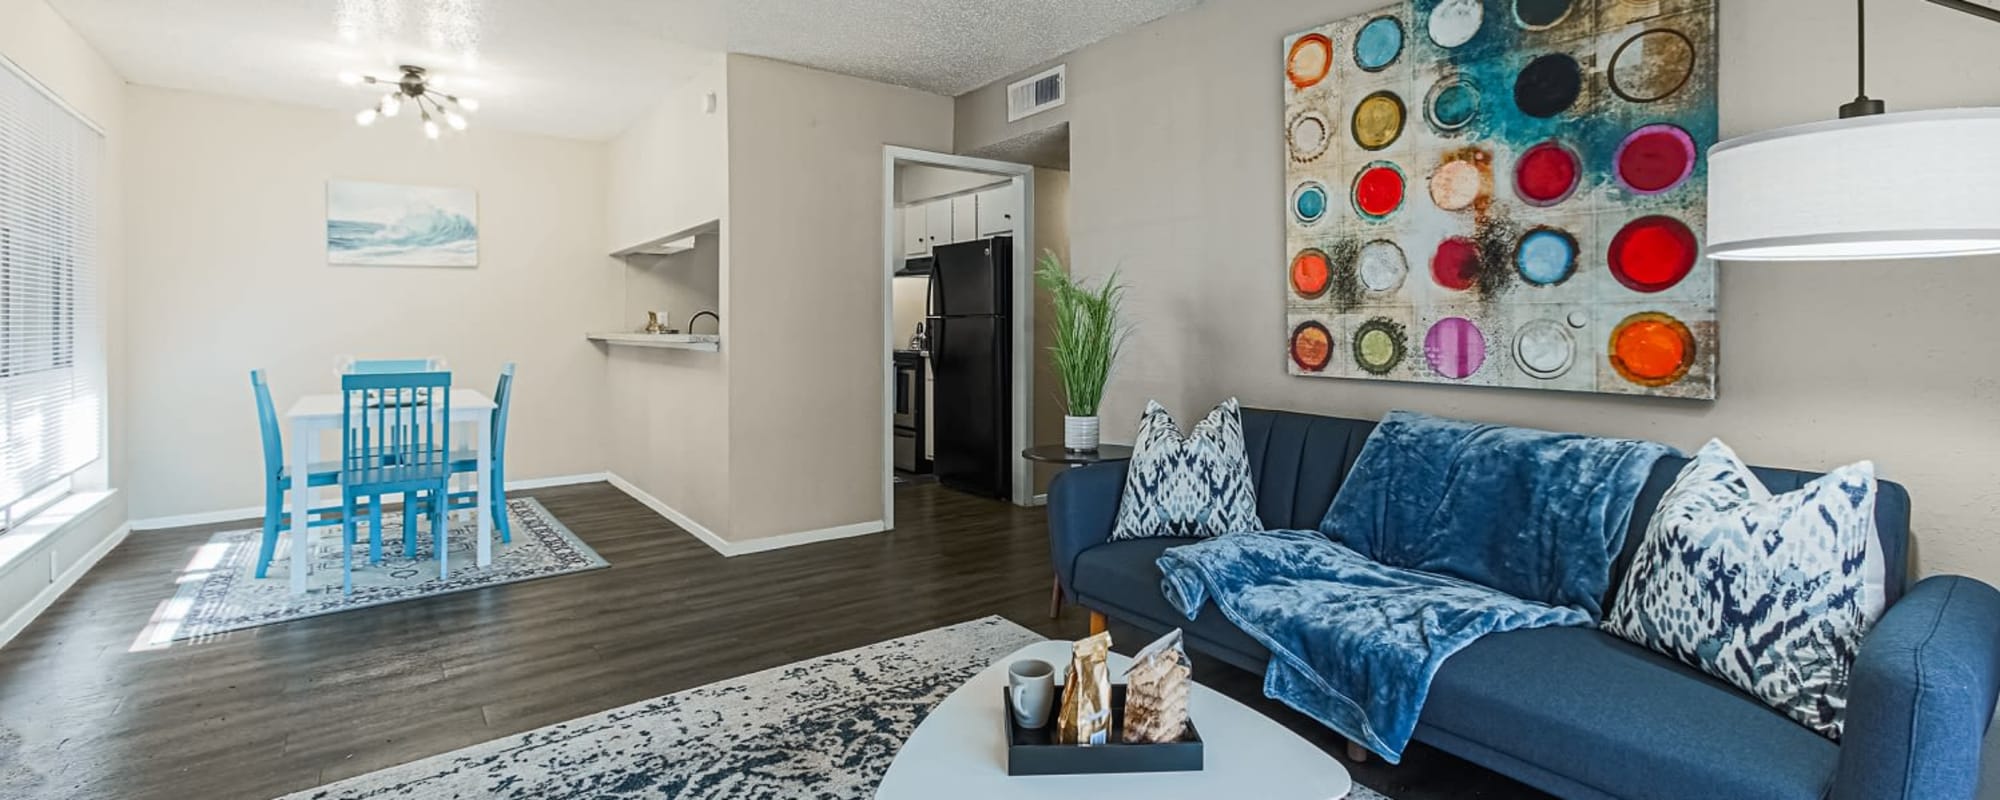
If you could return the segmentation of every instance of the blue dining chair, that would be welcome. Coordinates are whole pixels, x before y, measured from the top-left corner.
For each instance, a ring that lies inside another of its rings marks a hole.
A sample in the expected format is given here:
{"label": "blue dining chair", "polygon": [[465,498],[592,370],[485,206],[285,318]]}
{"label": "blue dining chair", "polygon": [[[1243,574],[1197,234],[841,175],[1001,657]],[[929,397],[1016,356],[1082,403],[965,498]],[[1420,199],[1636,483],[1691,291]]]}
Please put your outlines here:
{"label": "blue dining chair", "polygon": [[348,370],[348,374],[382,374],[431,371],[433,359],[416,359],[367,359],[354,361]]}
{"label": "blue dining chair", "polygon": [[[491,512],[503,543],[511,543],[510,517],[505,496],[504,462],[507,423],[515,364],[510,362],[502,366],[493,397],[496,407],[492,415],[490,438],[493,463],[490,474]],[[477,473],[477,448],[461,450],[454,455],[451,467],[454,473]],[[451,494],[451,507],[455,509],[476,508],[478,494],[476,490]]]}
{"label": "blue dining chair", "polygon": [[[380,510],[382,496],[396,494],[425,500],[441,579],[449,575],[446,515],[451,448],[449,415],[450,372],[403,372],[372,374],[349,374],[342,377],[343,448],[340,481],[342,487],[343,593],[351,594],[357,504],[366,498],[370,525],[370,562],[381,562],[382,528]],[[415,531],[405,529],[405,556],[417,559]]]}
{"label": "blue dining chair", "polygon": [[[255,578],[266,578],[280,532],[291,525],[290,512],[286,510],[286,496],[291,488],[293,477],[284,459],[279,423],[263,369],[250,371],[261,433],[264,461],[265,507],[261,545],[255,571]],[[340,474],[337,463],[320,463],[309,466],[306,487],[330,486],[339,483]],[[308,524],[329,525],[333,523],[326,518],[340,510],[335,507],[308,509]]]}

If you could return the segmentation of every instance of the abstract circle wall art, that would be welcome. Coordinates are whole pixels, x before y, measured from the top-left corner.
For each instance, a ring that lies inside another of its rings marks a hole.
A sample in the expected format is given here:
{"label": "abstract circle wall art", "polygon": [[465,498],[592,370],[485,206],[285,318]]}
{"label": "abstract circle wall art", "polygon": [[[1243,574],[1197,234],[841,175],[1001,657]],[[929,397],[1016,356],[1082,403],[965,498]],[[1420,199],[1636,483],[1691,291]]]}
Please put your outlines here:
{"label": "abstract circle wall art", "polygon": [[1718,140],[1718,0],[1385,0],[1382,6],[1289,35],[1271,56],[1283,58],[1285,154],[1272,167],[1284,170],[1285,304],[1289,372],[1302,376],[1713,400],[1719,356],[1716,265],[1704,257],[1709,150]]}
{"label": "abstract circle wall art", "polygon": [[1448,317],[1439,321],[1430,328],[1425,339],[1425,356],[1433,372],[1439,376],[1454,381],[1464,380],[1480,370],[1486,360],[1486,346],[1484,334],[1474,322],[1462,317]]}
{"label": "abstract circle wall art", "polygon": [[1393,16],[1381,16],[1373,19],[1362,26],[1355,39],[1354,56],[1356,65],[1366,72],[1377,72],[1393,64],[1402,52],[1404,44],[1404,32],[1400,20]]}
{"label": "abstract circle wall art", "polygon": [[1378,161],[1367,164],[1355,179],[1352,192],[1353,204],[1358,213],[1364,218],[1370,220],[1384,220],[1403,206],[1405,193],[1405,180],[1402,170],[1392,162]]}
{"label": "abstract circle wall art", "polygon": [[1402,134],[1406,117],[1406,109],[1401,99],[1395,93],[1384,90],[1370,94],[1358,104],[1352,116],[1350,127],[1355,143],[1366,150],[1380,150],[1394,143]]}
{"label": "abstract circle wall art", "polygon": [[1332,335],[1325,325],[1316,321],[1308,321],[1295,328],[1291,338],[1290,353],[1295,365],[1305,372],[1316,373],[1324,370],[1332,359],[1333,349]]}

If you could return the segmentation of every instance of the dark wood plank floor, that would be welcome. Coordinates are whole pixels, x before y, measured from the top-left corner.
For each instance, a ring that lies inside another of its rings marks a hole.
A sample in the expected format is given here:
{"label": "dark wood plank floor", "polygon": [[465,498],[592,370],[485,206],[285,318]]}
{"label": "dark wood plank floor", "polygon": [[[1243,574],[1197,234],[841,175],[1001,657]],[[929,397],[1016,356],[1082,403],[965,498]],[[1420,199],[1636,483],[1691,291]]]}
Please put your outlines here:
{"label": "dark wood plank floor", "polygon": [[[614,565],[607,569],[233,632],[199,643],[134,653],[132,646],[200,545],[215,531],[248,527],[238,524],[135,533],[0,653],[0,797],[243,798],[269,797],[781,664],[996,613],[1054,638],[1084,634],[1084,612],[1070,607],[1058,621],[1046,618],[1049,567],[1043,514],[924,485],[899,487],[895,532],[726,559],[605,483],[532,491],[532,495]],[[1541,796],[1453,757],[1413,744],[1402,766],[1353,765],[1358,780],[1397,799]],[[1260,677],[1203,659],[1197,678],[1263,710],[1336,753],[1339,739],[1306,718],[1260,697]],[[1140,634],[1113,626],[1122,651],[1142,643]]]}

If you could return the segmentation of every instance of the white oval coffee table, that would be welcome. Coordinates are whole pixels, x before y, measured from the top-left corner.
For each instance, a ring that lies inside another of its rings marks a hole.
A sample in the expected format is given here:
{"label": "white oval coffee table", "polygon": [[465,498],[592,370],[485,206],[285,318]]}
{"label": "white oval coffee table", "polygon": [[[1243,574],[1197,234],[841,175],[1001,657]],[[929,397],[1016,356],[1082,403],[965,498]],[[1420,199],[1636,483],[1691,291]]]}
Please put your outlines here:
{"label": "white oval coffee table", "polygon": [[[1026,647],[989,666],[951,694],[925,718],[898,753],[876,792],[878,800],[986,800],[990,798],[1098,798],[1139,797],[1154,800],[1253,797],[1263,800],[1340,800],[1353,788],[1349,775],[1336,759],[1263,715],[1197,683],[1190,692],[1190,715],[1204,742],[1204,770],[1196,772],[1042,776],[1008,776],[1006,772],[1002,694],[1008,664],[1021,659],[1043,659],[1062,671],[1070,657],[1071,643],[1049,640]],[[1113,681],[1122,683],[1131,659],[1114,653],[1109,660]]]}

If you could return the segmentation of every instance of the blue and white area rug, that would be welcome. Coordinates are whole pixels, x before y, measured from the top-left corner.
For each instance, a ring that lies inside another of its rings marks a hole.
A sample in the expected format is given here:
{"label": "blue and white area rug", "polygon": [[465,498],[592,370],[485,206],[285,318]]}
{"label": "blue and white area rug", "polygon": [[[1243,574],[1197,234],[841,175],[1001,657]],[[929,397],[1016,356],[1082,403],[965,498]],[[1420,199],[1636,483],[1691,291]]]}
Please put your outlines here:
{"label": "blue and white area rug", "polygon": [[290,593],[290,533],[282,534],[267,578],[254,577],[261,532],[256,529],[218,533],[202,546],[178,579],[180,587],[172,601],[163,604],[141,637],[140,647],[200,639],[231,631],[391,603],[608,567],[608,563],[532,498],[509,499],[512,543],[502,544],[495,530],[491,565],[477,567],[475,519],[468,513],[454,513],[447,535],[450,575],[441,578],[427,527],[419,533],[417,561],[404,554],[400,511],[384,514],[383,564],[367,564],[366,541],[356,546],[353,594],[341,592],[342,560],[337,528],[314,528],[314,569],[309,590],[304,596]]}
{"label": "blue and white area rug", "polygon": [[[1043,638],[997,615],[788,665],[642,702],[368,774],[288,796],[281,800],[415,800],[419,798],[675,798],[679,800],[740,800],[770,798],[790,800],[860,800],[871,796],[900,748],[931,709],[963,683],[995,661]],[[1357,785],[1348,800],[1387,800]]]}

